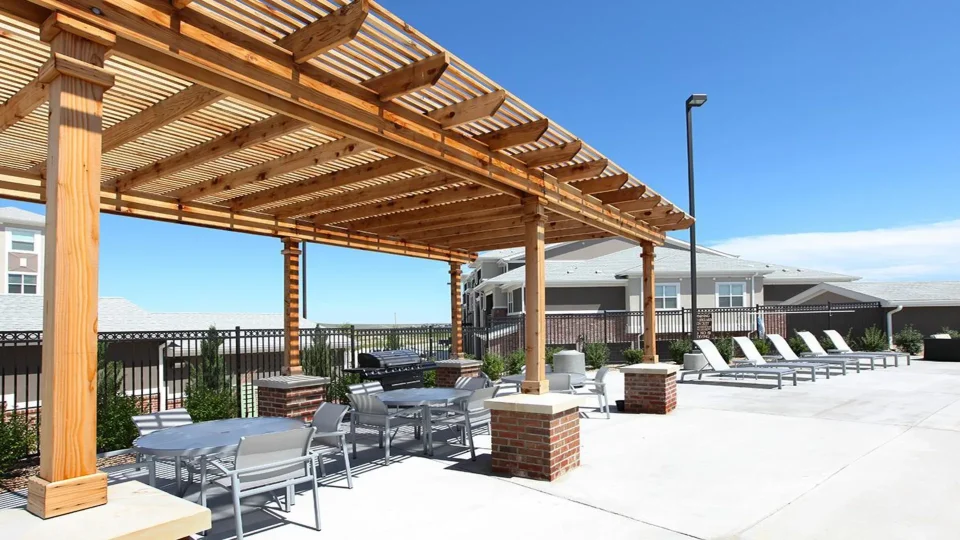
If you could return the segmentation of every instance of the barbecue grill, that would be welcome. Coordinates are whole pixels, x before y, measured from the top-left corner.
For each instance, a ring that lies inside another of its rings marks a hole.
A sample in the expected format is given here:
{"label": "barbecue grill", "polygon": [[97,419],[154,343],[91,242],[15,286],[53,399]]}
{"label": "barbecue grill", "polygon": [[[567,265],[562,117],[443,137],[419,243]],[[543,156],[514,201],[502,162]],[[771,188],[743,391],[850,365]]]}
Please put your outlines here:
{"label": "barbecue grill", "polygon": [[358,368],[344,370],[347,372],[360,374],[363,380],[374,380],[379,381],[385,390],[404,388],[414,388],[423,386],[423,373],[429,370],[435,370],[437,366],[434,362],[426,362],[422,360],[419,353],[413,350],[389,350],[363,353],[358,354]]}

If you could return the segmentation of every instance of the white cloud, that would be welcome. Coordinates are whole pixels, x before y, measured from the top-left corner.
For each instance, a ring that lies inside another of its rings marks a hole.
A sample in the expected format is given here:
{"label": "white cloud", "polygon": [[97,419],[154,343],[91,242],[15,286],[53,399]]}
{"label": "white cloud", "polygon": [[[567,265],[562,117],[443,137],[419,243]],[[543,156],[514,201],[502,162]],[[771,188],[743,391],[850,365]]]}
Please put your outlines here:
{"label": "white cloud", "polygon": [[867,280],[927,281],[960,279],[960,219],[937,223],[881,229],[844,232],[821,232],[751,236],[731,239],[709,246],[719,250],[740,255],[746,259],[831,271],[861,276]]}

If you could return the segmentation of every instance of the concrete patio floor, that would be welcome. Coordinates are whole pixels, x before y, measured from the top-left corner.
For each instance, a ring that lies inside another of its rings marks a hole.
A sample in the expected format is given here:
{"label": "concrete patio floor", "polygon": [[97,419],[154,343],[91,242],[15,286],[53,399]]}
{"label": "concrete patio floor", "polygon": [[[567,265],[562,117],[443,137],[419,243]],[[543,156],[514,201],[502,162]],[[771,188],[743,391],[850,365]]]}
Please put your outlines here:
{"label": "concrete patio floor", "polygon": [[[261,539],[376,537],[396,539],[450,536],[463,539],[588,537],[625,539],[738,538],[747,539],[956,538],[960,527],[960,464],[960,365],[915,361],[912,365],[833,377],[776,390],[766,381],[693,382],[679,385],[679,409],[667,416],[613,414],[609,421],[587,406],[582,409],[582,466],[553,483],[489,476],[489,435],[477,434],[478,460],[472,463],[463,448],[439,445],[434,460],[416,454],[420,444],[401,432],[396,461],[384,468],[374,435],[364,435],[355,467],[354,489],[348,491],[339,466],[328,460],[328,476],[320,490],[323,531],[314,532],[310,491],[301,492],[290,515],[280,511],[274,501],[251,499],[243,517],[247,535]],[[233,516],[227,493],[210,498],[216,526],[206,539],[233,537]],[[612,375],[612,399],[622,397],[622,375]]]}

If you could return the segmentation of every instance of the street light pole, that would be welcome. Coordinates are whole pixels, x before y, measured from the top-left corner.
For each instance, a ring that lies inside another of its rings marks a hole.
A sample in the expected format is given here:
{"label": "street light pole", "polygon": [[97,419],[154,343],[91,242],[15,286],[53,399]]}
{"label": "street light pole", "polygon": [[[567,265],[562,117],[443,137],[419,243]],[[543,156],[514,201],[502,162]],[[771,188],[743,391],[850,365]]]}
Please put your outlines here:
{"label": "street light pole", "polygon": [[[695,218],[695,192],[693,154],[692,109],[703,105],[707,100],[707,94],[693,94],[686,101],[686,124],[687,146],[689,203],[689,215]],[[690,229],[691,307],[691,339],[697,339],[697,266],[696,219]]]}

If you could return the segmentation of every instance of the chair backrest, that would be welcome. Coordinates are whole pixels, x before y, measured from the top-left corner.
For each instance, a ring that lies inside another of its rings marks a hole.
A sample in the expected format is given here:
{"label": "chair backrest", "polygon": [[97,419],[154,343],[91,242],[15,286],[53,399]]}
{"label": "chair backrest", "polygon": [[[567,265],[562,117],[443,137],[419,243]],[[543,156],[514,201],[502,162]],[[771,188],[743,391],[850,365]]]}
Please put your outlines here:
{"label": "chair backrest", "polygon": [[311,424],[319,433],[332,432],[338,431],[341,423],[349,408],[347,405],[336,404],[328,402],[325,402],[320,404],[313,417]]}
{"label": "chair backrest", "polygon": [[748,361],[761,365],[766,363],[766,361],[756,348],[755,344],[746,336],[737,336],[733,338],[737,345],[738,345]]}
{"label": "chair backrest", "polygon": [[[553,373],[554,370],[552,365],[546,363],[545,368],[545,373]],[[525,374],[526,372],[526,366],[524,365],[521,369],[520,374]]]}
{"label": "chair backrest", "polygon": [[138,430],[140,436],[146,435],[159,430],[171,427],[177,427],[192,424],[193,421],[188,411],[184,408],[180,408],[141,415],[133,416],[132,419]]}
{"label": "chair backrest", "polygon": [[610,370],[610,366],[602,366],[597,372],[594,378],[594,382],[599,383],[603,383],[606,376]]}
{"label": "chair backrest", "polygon": [[797,333],[804,342],[811,353],[817,356],[825,356],[827,353],[813,334],[807,331],[798,331]]}
{"label": "chair backrest", "polygon": [[381,383],[378,381],[366,381],[361,383],[348,386],[348,393],[357,395],[374,394],[382,393],[384,390]]}
{"label": "chair backrest", "polygon": [[[310,427],[260,435],[241,437],[236,456],[236,469],[240,470],[267,465],[297,458],[307,456],[315,429]],[[305,475],[305,462],[299,462],[239,475],[240,484],[251,483],[263,485],[300,477]]]}
{"label": "chair backrest", "polygon": [[729,367],[716,347],[710,340],[704,339],[694,340],[694,344],[698,347],[706,360],[708,365],[715,371],[723,371],[729,369]]}
{"label": "chair backrest", "polygon": [[468,410],[474,411],[477,410],[484,409],[484,401],[495,397],[500,387],[493,386],[474,390],[470,397],[468,399],[467,406]]}
{"label": "chair backrest", "polygon": [[455,383],[455,388],[466,390],[476,390],[488,387],[488,379],[481,377],[459,377]]}
{"label": "chair backrest", "polygon": [[834,348],[842,352],[852,352],[852,350],[847,343],[844,338],[840,333],[835,330],[824,330],[824,332],[832,342],[834,346]]}
{"label": "chair backrest", "polygon": [[934,339],[951,339],[951,335],[949,334],[944,333],[941,333],[937,334],[933,334],[931,337]]}
{"label": "chair backrest", "polygon": [[571,374],[567,373],[547,373],[545,376],[549,384],[549,392],[562,393],[569,393],[573,391]]}
{"label": "chair backrest", "polygon": [[360,423],[364,423],[381,418],[389,414],[388,408],[376,395],[368,394],[349,394],[348,398],[357,416],[355,417]]}
{"label": "chair backrest", "polygon": [[766,334],[767,339],[771,341],[778,353],[784,360],[791,361],[800,359],[791,348],[785,339],[781,336],[777,334],[771,334]]}

